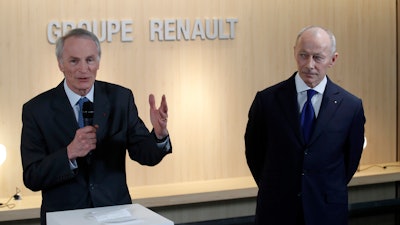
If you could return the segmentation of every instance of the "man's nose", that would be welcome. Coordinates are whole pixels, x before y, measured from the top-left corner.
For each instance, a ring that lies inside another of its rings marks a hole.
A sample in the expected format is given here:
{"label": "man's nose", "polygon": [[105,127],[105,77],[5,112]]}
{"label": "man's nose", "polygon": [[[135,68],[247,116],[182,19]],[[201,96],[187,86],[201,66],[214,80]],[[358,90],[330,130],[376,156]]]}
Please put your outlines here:
{"label": "man's nose", "polygon": [[89,64],[87,62],[83,61],[81,61],[79,67],[79,71],[82,72],[87,72],[89,69]]}
{"label": "man's nose", "polygon": [[312,56],[310,56],[307,60],[307,64],[306,64],[309,69],[313,69],[315,66],[315,62]]}

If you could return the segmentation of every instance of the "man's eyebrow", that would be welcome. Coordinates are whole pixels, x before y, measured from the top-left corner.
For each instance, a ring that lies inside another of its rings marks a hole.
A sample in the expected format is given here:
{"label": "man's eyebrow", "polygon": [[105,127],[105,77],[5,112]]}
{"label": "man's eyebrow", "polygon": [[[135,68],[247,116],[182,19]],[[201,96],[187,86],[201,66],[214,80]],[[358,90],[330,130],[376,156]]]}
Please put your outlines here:
{"label": "man's eyebrow", "polygon": [[79,59],[79,57],[74,56],[71,56],[67,57],[67,59]]}

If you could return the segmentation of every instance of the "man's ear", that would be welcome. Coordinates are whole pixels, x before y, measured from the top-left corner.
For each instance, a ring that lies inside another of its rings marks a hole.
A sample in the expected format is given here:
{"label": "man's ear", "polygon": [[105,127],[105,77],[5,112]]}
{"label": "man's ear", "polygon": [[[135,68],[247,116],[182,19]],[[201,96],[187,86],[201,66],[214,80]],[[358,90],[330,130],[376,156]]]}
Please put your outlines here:
{"label": "man's ear", "polygon": [[64,67],[62,61],[61,63],[59,59],[58,61],[58,66],[61,72],[64,72]]}
{"label": "man's ear", "polygon": [[336,52],[335,52],[331,59],[330,67],[333,67],[337,59],[339,54]]}

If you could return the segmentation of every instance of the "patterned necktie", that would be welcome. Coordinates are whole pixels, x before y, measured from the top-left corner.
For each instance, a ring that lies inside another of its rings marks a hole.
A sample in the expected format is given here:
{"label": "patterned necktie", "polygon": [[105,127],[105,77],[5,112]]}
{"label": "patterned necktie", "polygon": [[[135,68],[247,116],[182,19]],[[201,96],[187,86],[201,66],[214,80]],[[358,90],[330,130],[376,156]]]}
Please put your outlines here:
{"label": "patterned necktie", "polygon": [[78,119],[78,123],[80,128],[84,127],[83,114],[82,110],[83,106],[83,103],[89,101],[86,97],[81,97],[83,98],[80,98],[77,104],[79,105]]}
{"label": "patterned necktie", "polygon": [[301,126],[305,142],[308,143],[309,140],[311,136],[315,119],[315,114],[311,99],[317,92],[313,89],[309,89],[308,91],[307,89],[307,100],[303,107],[301,114]]}

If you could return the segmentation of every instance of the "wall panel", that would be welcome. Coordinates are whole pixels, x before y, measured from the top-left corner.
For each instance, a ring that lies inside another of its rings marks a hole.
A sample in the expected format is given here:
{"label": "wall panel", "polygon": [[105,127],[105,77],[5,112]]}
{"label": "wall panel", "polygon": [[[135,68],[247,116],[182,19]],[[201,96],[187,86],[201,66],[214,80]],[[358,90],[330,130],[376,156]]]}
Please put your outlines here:
{"label": "wall panel", "polygon": [[[295,70],[293,55],[293,45],[297,32],[303,27],[310,24],[322,25],[331,29],[337,36],[339,56],[338,62],[329,74],[332,79],[363,99],[367,118],[366,131],[368,145],[361,162],[365,164],[396,161],[396,105],[397,101],[396,82],[396,0],[345,0],[329,1],[307,0],[302,1],[284,0],[218,0],[168,0],[117,0],[113,1],[101,0],[75,1],[51,0],[0,0],[0,106],[0,143],[7,145],[8,159],[0,168],[0,197],[5,197],[13,193],[16,186],[20,187],[26,195],[34,194],[23,187],[19,148],[21,125],[21,108],[23,103],[34,96],[58,84],[63,77],[57,67],[53,46],[46,41],[46,25],[51,21],[69,21],[113,19],[117,20],[132,19],[134,42],[121,43],[116,36],[112,43],[102,43],[103,53],[98,79],[117,83],[132,89],[142,118],[150,126],[147,100],[149,93],[155,93],[158,103],[162,94],[166,94],[170,109],[169,126],[175,152],[154,168],[142,167],[133,162],[127,163],[129,185],[135,186],[237,177],[250,175],[244,157],[244,143],[243,138],[249,107],[257,91],[289,77]],[[154,41],[149,40],[149,19],[186,19],[229,18],[238,18],[239,22],[235,25],[236,38],[232,40]]]}

